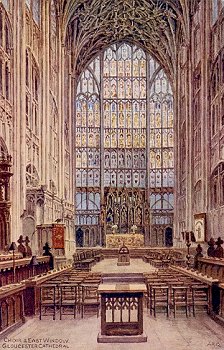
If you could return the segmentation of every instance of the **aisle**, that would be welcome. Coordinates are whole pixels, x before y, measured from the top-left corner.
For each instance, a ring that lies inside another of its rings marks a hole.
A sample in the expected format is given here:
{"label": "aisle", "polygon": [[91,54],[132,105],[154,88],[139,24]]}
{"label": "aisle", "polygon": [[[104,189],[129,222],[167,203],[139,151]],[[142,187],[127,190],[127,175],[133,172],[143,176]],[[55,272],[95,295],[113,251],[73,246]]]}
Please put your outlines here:
{"label": "aisle", "polygon": [[117,259],[112,258],[110,259],[105,259],[95,265],[91,270],[91,271],[95,272],[116,273],[126,273],[130,272],[135,273],[152,272],[157,270],[148,263],[144,263],[142,259],[131,259],[130,261],[130,265],[126,266],[117,266]]}

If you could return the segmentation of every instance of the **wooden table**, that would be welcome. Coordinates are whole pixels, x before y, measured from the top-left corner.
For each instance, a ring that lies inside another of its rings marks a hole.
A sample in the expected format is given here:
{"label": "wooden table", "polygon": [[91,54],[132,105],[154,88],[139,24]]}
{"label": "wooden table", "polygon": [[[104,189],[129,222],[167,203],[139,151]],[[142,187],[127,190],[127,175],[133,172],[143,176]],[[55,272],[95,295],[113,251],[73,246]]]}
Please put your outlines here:
{"label": "wooden table", "polygon": [[143,333],[143,294],[147,291],[145,283],[112,283],[110,284],[104,283],[99,285],[98,292],[101,296],[101,334],[98,335],[97,341],[100,343],[104,343],[108,342],[112,343],[116,342],[147,342],[147,337]]}

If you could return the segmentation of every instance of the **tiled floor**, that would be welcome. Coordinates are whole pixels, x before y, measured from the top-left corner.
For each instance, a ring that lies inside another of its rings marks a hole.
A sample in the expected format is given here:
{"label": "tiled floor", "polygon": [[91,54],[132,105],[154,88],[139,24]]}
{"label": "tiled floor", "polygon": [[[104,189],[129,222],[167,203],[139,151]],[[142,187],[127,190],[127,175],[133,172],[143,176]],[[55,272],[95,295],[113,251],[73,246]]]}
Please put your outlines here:
{"label": "tiled floor", "polygon": [[24,325],[12,333],[2,341],[0,343],[0,348],[7,348],[6,345],[11,349],[19,344],[28,346],[23,348],[31,348],[42,349],[50,349],[54,348],[76,350],[150,350],[216,350],[214,349],[224,350],[224,329],[213,321],[205,314],[187,318],[183,315],[178,315],[175,320],[172,316],[168,319],[161,313],[156,319],[144,311],[144,330],[148,338],[147,343],[135,344],[97,344],[97,337],[100,327],[100,319],[95,316],[86,316],[82,319],[79,317],[74,320],[70,318],[65,320],[60,321],[58,314],[55,322],[51,319],[46,318],[40,321],[38,318],[29,319]]}

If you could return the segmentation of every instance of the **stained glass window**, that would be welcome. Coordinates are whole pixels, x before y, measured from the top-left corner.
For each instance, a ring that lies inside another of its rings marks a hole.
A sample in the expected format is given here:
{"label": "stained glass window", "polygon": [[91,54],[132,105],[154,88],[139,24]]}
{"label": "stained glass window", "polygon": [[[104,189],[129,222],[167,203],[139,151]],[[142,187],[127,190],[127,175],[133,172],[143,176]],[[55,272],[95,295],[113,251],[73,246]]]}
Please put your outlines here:
{"label": "stained glass window", "polygon": [[40,0],[26,0],[26,4],[29,9],[30,10],[31,10],[32,15],[35,22],[39,25],[40,23],[40,9],[41,11],[40,7],[41,3]]}
{"label": "stained glass window", "polygon": [[125,43],[119,46],[114,45],[107,49],[104,54],[103,77],[103,111],[104,133],[104,185],[112,187],[145,187],[146,171],[146,57],[143,51],[135,46],[131,46]]}
{"label": "stained glass window", "polygon": [[10,7],[10,3],[9,0],[2,0],[2,3],[7,11],[9,11]]}
{"label": "stained glass window", "polygon": [[[104,192],[111,188],[122,197],[120,203],[125,197],[122,192],[124,188],[128,188],[132,191],[144,191],[144,197],[155,216],[154,224],[172,225],[174,173],[173,134],[173,98],[170,84],[164,72],[158,64],[139,47],[125,43],[117,43],[104,50],[86,69],[81,75],[77,87],[75,105],[76,114],[75,123],[75,155],[76,193],[76,227],[85,230],[88,226],[88,238],[91,226],[97,225],[101,220],[101,207],[105,205]],[[131,212],[126,216],[131,218]],[[106,217],[111,213],[105,213]],[[137,219],[136,213],[133,217]]]}

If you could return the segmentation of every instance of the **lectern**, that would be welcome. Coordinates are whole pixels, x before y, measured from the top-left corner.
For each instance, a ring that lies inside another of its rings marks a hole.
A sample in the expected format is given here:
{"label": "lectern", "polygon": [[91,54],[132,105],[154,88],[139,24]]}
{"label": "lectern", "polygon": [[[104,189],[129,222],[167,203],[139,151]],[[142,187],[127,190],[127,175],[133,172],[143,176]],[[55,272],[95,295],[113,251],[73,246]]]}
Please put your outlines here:
{"label": "lectern", "polygon": [[146,342],[147,338],[143,332],[143,295],[146,291],[146,285],[143,283],[118,283],[104,284],[105,283],[99,285],[98,292],[101,296],[101,331],[98,335],[97,341],[100,343],[113,343],[136,342]]}

